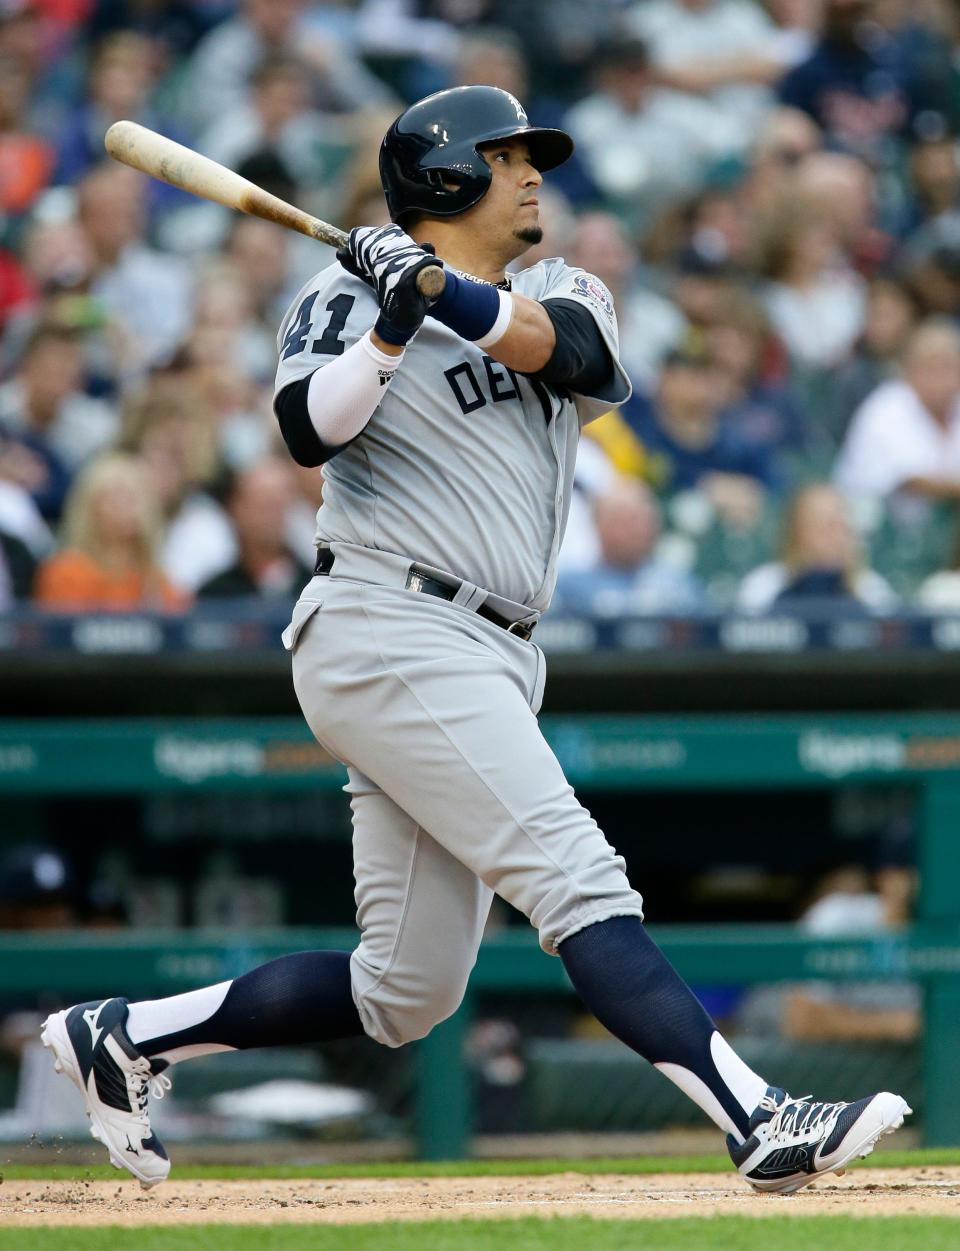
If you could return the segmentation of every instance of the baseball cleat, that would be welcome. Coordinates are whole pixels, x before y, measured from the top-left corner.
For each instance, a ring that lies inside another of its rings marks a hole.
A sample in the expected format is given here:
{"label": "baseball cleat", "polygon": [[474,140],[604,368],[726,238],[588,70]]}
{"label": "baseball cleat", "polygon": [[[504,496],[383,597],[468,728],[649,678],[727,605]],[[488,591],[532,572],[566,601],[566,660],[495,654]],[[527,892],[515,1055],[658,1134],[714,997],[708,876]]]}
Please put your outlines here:
{"label": "baseball cleat", "polygon": [[41,1033],[42,1044],[53,1052],[55,1069],[67,1075],[82,1093],[91,1123],[91,1136],[107,1147],[112,1166],[129,1170],[146,1190],[167,1179],[171,1161],[151,1128],[147,1103],[148,1092],[161,1099],[172,1082],[162,1071],[168,1066],[163,1061],[152,1061],[138,1051],[125,1032],[128,1000],[114,998],[82,1004],[51,1015],[44,1023]]}
{"label": "baseball cleat", "polygon": [[766,1094],[750,1118],[748,1138],[738,1145],[732,1135],[727,1136],[728,1151],[740,1174],[758,1191],[788,1194],[797,1191],[825,1173],[841,1174],[851,1160],[869,1155],[879,1138],[897,1129],[912,1110],[902,1098],[889,1092],[881,1092],[852,1103],[813,1102],[809,1097],[791,1098],[783,1089],[768,1087]]}

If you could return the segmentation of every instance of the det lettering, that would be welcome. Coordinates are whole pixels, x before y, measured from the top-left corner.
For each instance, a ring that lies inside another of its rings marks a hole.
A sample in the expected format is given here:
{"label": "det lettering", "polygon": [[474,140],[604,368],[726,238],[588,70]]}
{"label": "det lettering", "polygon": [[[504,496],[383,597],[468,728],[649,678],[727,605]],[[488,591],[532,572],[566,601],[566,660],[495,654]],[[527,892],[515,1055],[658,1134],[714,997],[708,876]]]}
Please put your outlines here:
{"label": "det lettering", "polygon": [[484,384],[483,388],[471,363],[464,361],[444,371],[444,375],[464,415],[471,413],[491,402],[496,403],[521,399],[519,379],[516,372],[484,355],[482,359],[484,370]]}

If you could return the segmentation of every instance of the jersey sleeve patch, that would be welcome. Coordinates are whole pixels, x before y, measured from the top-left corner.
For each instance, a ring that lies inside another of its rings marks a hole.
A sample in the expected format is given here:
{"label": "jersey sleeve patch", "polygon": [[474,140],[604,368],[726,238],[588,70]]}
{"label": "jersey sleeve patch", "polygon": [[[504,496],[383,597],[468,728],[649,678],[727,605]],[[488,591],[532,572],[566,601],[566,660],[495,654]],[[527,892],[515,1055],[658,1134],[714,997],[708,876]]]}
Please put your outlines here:
{"label": "jersey sleeve patch", "polygon": [[604,284],[592,275],[585,272],[578,272],[573,275],[571,293],[588,301],[603,312],[607,319],[612,325],[614,318],[614,309],[611,296]]}

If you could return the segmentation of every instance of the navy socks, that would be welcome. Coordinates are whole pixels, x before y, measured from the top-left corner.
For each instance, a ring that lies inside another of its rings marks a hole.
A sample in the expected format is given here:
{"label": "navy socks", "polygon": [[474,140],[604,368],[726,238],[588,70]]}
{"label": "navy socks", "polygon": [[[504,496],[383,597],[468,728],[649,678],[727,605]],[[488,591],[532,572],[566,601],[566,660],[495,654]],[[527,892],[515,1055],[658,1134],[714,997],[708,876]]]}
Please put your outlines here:
{"label": "navy socks", "polygon": [[[363,1034],[363,1029],[351,993],[350,954],[337,951],[312,951],[282,956],[228,983],[164,1000],[130,1005],[128,1033],[140,1052],[152,1056],[188,1048],[193,1056],[211,1050],[300,1045]],[[162,1020],[168,1032],[160,1033],[157,1024]]]}
{"label": "navy socks", "polygon": [[765,1093],[768,1084],[745,1065],[722,1038],[710,1017],[647,933],[639,916],[622,916],[602,921],[583,929],[561,943],[558,951],[574,986],[588,1008],[609,1031],[657,1067],[694,1099],[721,1128],[742,1140],[746,1136],[749,1116]]}

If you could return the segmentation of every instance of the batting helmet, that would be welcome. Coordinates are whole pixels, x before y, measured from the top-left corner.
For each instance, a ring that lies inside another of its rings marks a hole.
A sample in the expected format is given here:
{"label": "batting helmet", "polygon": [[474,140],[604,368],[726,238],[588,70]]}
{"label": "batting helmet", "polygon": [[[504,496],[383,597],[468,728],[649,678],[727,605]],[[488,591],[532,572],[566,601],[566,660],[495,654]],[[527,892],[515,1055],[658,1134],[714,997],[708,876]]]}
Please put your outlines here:
{"label": "batting helmet", "polygon": [[411,106],[391,125],[382,143],[380,153],[380,174],[391,219],[396,222],[413,210],[439,216],[452,216],[473,206],[485,195],[492,176],[490,167],[478,149],[480,144],[521,135],[529,146],[531,162],[540,171],[550,170],[564,161],[573,153],[573,140],[562,130],[531,127],[524,109],[513,95],[498,88],[477,85],[457,87],[434,93]]}

